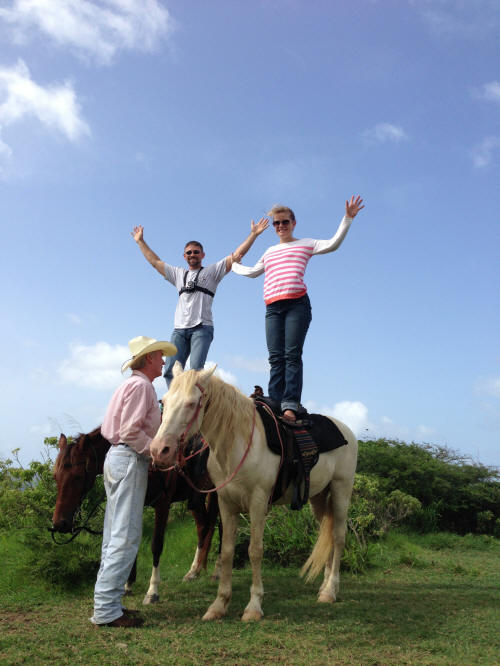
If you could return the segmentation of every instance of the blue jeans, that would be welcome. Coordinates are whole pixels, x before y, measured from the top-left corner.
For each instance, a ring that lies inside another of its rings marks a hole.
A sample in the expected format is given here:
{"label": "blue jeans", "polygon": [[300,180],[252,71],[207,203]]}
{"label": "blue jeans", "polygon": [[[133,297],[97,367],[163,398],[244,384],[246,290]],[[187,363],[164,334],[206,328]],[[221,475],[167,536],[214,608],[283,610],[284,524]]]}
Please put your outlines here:
{"label": "blue jeans", "polygon": [[121,601],[124,591],[124,587],[137,554],[142,534],[142,522],[144,502],[147,487],[149,459],[140,455],[128,446],[121,444],[109,448],[104,464],[104,482],[107,500],[104,522],[101,561],[94,592],[94,614],[90,621],[96,624],[105,624],[119,618],[124,613]]}
{"label": "blue jeans", "polygon": [[214,327],[209,325],[200,324],[191,328],[181,329],[175,328],[171,336],[171,341],[178,349],[176,356],[167,357],[164,366],[164,375],[168,388],[173,377],[172,370],[174,363],[178,360],[181,364],[183,368],[189,356],[191,369],[199,370],[203,369],[214,334]]}
{"label": "blue jeans", "polygon": [[302,351],[307,331],[312,318],[309,298],[306,294],[300,298],[280,300],[266,306],[265,324],[266,328],[266,338],[269,355],[270,371],[270,378],[268,390],[269,396],[280,404],[282,410],[290,409],[296,411],[300,404],[302,390],[303,376]]}

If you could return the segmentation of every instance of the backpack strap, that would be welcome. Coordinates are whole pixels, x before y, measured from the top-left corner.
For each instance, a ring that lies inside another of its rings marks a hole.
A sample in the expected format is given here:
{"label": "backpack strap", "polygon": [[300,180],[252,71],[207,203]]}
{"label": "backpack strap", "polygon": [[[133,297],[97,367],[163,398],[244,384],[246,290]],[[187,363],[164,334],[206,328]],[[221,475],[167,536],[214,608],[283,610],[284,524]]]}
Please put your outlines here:
{"label": "backpack strap", "polygon": [[205,293],[213,298],[215,294],[211,291],[205,288],[198,285],[198,280],[200,272],[204,269],[201,267],[196,274],[194,280],[190,281],[191,285],[186,287],[186,281],[188,273],[187,269],[184,273],[183,284],[184,285],[179,291],[179,296],[183,293],[191,293],[195,291],[199,291]]}

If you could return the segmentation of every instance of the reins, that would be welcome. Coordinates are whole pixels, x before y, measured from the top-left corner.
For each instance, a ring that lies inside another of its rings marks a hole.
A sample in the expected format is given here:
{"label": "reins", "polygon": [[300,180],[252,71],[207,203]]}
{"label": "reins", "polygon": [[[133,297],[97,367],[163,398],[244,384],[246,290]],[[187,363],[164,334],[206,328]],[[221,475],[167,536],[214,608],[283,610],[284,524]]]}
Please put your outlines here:
{"label": "reins", "polygon": [[[83,530],[93,535],[101,535],[103,534],[102,530],[98,531],[91,529],[87,525],[107,496],[104,492],[98,499],[87,514],[87,515],[82,524],[72,528],[70,537],[63,541],[58,541],[55,536],[57,532],[54,528],[46,528],[51,532],[53,542],[57,545],[65,545],[73,541]],[[86,493],[90,490],[91,486],[87,487],[87,481],[89,472],[88,465],[88,461],[82,461],[77,463],[71,463],[70,467],[76,467],[81,465],[85,465],[84,490],[84,495],[78,507],[78,513],[81,513],[81,506],[85,498]],[[98,465],[98,455],[95,447],[91,444],[91,449],[94,455],[95,469],[96,475],[97,477]]]}
{"label": "reins", "polygon": [[[252,426],[248,443],[242,458],[233,472],[223,483],[216,487],[206,490],[197,488],[183,470],[185,463],[190,459],[204,451],[210,445],[202,438],[204,445],[199,450],[187,457],[184,457],[183,453],[185,438],[191,427],[196,420],[202,407],[202,401],[206,391],[199,383],[195,384],[201,394],[193,415],[180,437],[176,452],[177,460],[175,464],[161,471],[166,471],[175,470],[188,484],[194,490],[200,493],[207,494],[215,492],[221,489],[229,483],[236,475],[241,468],[248,455],[252,443],[256,420],[256,409],[254,404]],[[208,407],[209,402],[208,400],[204,410]]]}

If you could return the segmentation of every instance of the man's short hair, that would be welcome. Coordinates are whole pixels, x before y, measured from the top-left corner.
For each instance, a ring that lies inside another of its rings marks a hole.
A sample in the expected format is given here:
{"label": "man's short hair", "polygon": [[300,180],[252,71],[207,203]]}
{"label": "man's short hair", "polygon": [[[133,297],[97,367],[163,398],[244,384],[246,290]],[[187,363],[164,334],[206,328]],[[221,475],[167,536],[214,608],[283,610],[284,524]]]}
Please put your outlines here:
{"label": "man's short hair", "polygon": [[147,354],[144,354],[136,359],[131,363],[130,368],[133,370],[138,370],[142,368],[146,365],[147,358]]}
{"label": "man's short hair", "polygon": [[200,248],[201,252],[204,252],[203,247],[201,243],[193,240],[194,241],[190,241],[185,244],[184,251],[188,246],[193,245],[194,245]]}
{"label": "man's short hair", "polygon": [[273,216],[276,214],[281,213],[285,213],[289,214],[292,221],[295,221],[295,217],[294,213],[292,209],[286,206],[280,204],[276,204],[268,211],[267,215]]}

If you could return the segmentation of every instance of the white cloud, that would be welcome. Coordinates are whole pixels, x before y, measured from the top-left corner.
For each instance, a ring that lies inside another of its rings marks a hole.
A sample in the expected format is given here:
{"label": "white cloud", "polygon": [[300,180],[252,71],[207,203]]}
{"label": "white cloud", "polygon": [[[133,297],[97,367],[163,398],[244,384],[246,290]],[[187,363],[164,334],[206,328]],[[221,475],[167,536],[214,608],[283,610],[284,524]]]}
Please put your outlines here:
{"label": "white cloud", "polygon": [[127,347],[122,345],[111,345],[105,342],[99,342],[94,345],[87,346],[77,343],[70,344],[70,357],[62,361],[57,370],[59,378],[63,383],[73,384],[77,386],[98,390],[110,390],[118,386],[123,379],[120,369],[124,361],[130,357],[130,353]]}
{"label": "white cloud", "polygon": [[[223,369],[218,365],[215,371],[215,375],[224,381],[228,383],[237,386],[237,377],[230,372]],[[204,368],[207,369],[212,369],[216,364],[215,362],[211,361],[206,361]]]}
{"label": "white cloud", "polygon": [[454,37],[465,37],[484,40],[487,35],[496,31],[500,23],[497,0],[411,0],[411,4],[415,6],[433,33],[441,37],[445,36]]}
{"label": "white cloud", "polygon": [[379,123],[372,128],[364,131],[362,136],[368,143],[385,143],[390,142],[397,143],[408,140],[408,136],[404,130],[399,126],[388,123]]}
{"label": "white cloud", "polygon": [[82,319],[77,315],[73,313],[67,313],[66,316],[69,322],[73,324],[78,325],[82,323]]}
{"label": "white cloud", "polygon": [[340,401],[342,402],[336,403],[330,413],[333,417],[338,419],[348,425],[358,437],[362,436],[369,427],[368,414],[368,409],[364,404],[358,401]]}
{"label": "white cloud", "polygon": [[494,396],[500,398],[500,377],[489,377],[491,378],[480,379],[476,384],[476,389],[478,392]]}
{"label": "white cloud", "polygon": [[249,359],[249,358],[237,355],[238,356],[231,356],[229,360],[232,365],[238,368],[243,369],[249,371],[263,373],[269,373],[269,363],[267,358],[261,358]]}
{"label": "white cloud", "polygon": [[41,33],[59,46],[71,48],[80,55],[90,57],[103,64],[110,64],[119,50],[153,51],[162,39],[170,34],[174,26],[168,11],[158,0],[12,0],[6,7],[0,9],[0,17],[13,28],[13,36],[16,41],[26,41],[33,31]]}
{"label": "white cloud", "polygon": [[487,101],[491,101],[500,103],[500,83],[497,81],[491,81],[491,82],[484,84],[478,89],[474,91],[476,96]]}
{"label": "white cloud", "polygon": [[472,149],[472,157],[475,168],[483,168],[489,165],[493,159],[493,151],[500,147],[500,137],[496,136],[489,136],[484,139]]}
{"label": "white cloud", "polygon": [[[44,87],[32,80],[27,65],[20,59],[14,67],[0,67],[0,129],[29,118],[35,118],[43,125],[50,129],[55,129],[63,134],[71,141],[77,141],[82,137],[90,134],[90,129],[81,116],[80,109],[76,96],[71,84],[67,82],[62,85],[56,85]],[[0,157],[10,157],[12,150],[0,139]]]}
{"label": "white cloud", "polygon": [[419,436],[419,438],[424,438],[432,436],[436,434],[436,430],[434,428],[423,425],[419,425],[417,429],[417,432]]}

